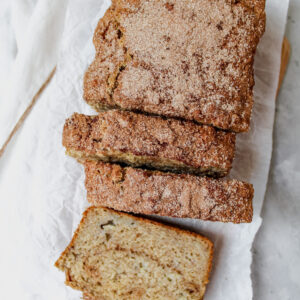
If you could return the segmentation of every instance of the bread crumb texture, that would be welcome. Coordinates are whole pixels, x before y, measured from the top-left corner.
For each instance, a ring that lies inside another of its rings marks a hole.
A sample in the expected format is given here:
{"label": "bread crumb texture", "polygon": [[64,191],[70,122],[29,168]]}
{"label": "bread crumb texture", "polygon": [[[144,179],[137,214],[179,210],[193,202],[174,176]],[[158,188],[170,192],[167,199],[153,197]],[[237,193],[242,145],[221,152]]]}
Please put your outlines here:
{"label": "bread crumb texture", "polygon": [[208,279],[211,267],[213,245],[209,240],[199,235],[174,228],[147,220],[116,212],[108,209],[91,207],[86,212],[71,242],[56,263],[56,267],[66,272],[66,284],[84,292],[86,299],[102,300],[131,299],[202,299]]}
{"label": "bread crumb texture", "polygon": [[201,0],[164,0],[160,1],[152,0],[114,0],[110,8],[99,22],[94,35],[96,54],[95,59],[85,74],[84,87],[84,99],[98,110],[113,107],[187,119],[238,132],[247,131],[249,127],[253,100],[253,61],[257,45],[265,27],[264,0]]}

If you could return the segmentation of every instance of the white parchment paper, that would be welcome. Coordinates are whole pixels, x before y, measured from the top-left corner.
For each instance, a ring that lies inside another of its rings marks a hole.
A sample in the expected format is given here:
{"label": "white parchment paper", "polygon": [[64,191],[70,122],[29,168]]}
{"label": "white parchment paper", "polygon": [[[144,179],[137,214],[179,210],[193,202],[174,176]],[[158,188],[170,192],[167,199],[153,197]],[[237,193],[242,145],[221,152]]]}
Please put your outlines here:
{"label": "white parchment paper", "polygon": [[[93,32],[98,20],[102,16],[109,5],[109,1],[91,0],[73,0],[69,2],[62,42],[61,52],[55,76],[27,119],[14,144],[0,161],[0,191],[2,206],[0,213],[0,231],[3,242],[0,249],[1,272],[0,276],[1,294],[7,296],[3,299],[58,299],[78,300],[82,294],[64,286],[64,274],[52,266],[68,243],[81,218],[81,214],[87,206],[83,169],[74,159],[67,157],[61,144],[61,135],[64,122],[74,111],[89,114],[96,114],[82,99],[82,79],[84,72],[94,56],[92,41]],[[168,221],[196,231],[212,239],[215,245],[214,265],[205,300],[233,299],[244,300],[252,299],[250,268],[252,258],[251,247],[254,237],[261,223],[259,216],[265,192],[272,149],[272,134],[275,106],[275,100],[280,62],[281,45],[289,0],[268,0],[267,5],[267,30],[259,46],[255,62],[256,85],[255,90],[255,101],[251,132],[238,135],[236,157],[231,177],[248,181],[254,184],[255,191],[254,206],[254,218],[251,224],[236,225],[189,220],[168,219]]]}

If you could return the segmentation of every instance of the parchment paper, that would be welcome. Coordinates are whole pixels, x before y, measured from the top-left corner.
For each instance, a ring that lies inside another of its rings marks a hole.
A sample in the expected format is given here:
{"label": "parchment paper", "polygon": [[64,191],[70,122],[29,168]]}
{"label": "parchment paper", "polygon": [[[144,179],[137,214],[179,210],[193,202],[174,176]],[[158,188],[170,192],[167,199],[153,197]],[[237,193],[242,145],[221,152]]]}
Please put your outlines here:
{"label": "parchment paper", "polygon": [[[58,299],[78,300],[82,294],[64,286],[64,274],[52,266],[69,241],[81,218],[81,214],[87,206],[83,169],[74,159],[67,157],[61,144],[61,137],[64,120],[74,112],[96,114],[82,99],[82,79],[84,72],[94,56],[94,48],[92,44],[92,35],[97,22],[109,5],[109,1],[91,0],[74,0],[69,2],[56,75],[35,106],[20,132],[14,144],[0,161],[0,192],[2,204],[0,215],[0,234],[4,242],[0,247],[1,271],[1,292],[5,299]],[[250,274],[251,256],[251,246],[255,235],[261,223],[260,212],[264,197],[268,175],[272,146],[272,134],[275,106],[275,97],[279,74],[281,46],[289,0],[268,0],[267,5],[267,30],[259,46],[255,61],[255,100],[251,132],[238,135],[236,156],[231,176],[235,178],[253,183],[255,189],[253,223],[240,225],[206,222],[195,220],[182,220],[166,218],[168,221],[196,231],[212,239],[215,245],[214,265],[205,300],[233,299],[244,300],[252,299],[252,288]]]}

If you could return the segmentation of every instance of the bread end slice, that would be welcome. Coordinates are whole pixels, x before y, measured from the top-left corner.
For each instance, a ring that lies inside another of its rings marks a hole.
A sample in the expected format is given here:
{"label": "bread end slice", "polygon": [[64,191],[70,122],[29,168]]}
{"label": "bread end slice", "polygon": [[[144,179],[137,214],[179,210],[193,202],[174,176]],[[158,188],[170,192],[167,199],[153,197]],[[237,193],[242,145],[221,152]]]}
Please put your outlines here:
{"label": "bread end slice", "polygon": [[55,266],[66,273],[66,284],[83,292],[88,299],[202,299],[207,285],[212,264],[213,248],[212,242],[198,234],[186,231],[109,209],[100,207],[90,207],[84,212],[83,217],[70,243],[55,264]]}

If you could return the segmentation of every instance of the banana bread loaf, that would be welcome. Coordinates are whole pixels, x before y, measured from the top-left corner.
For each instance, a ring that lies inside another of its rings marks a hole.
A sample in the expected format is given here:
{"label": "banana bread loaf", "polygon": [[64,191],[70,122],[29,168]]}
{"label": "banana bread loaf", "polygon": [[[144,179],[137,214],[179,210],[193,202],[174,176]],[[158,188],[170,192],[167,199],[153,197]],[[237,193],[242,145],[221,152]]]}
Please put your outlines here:
{"label": "banana bread loaf", "polygon": [[265,25],[265,0],[164,0],[160,1],[150,0],[113,0],[112,5],[100,21],[95,31],[94,40],[96,51],[95,59],[85,74],[84,83],[84,99],[98,111],[109,108],[117,108],[125,110],[140,111],[160,115],[183,118],[237,132],[248,131],[253,101],[253,88],[254,84],[253,69],[254,56],[258,42],[264,31]]}

